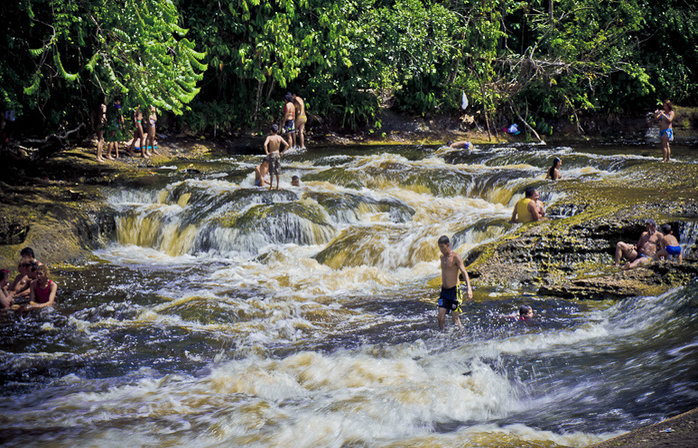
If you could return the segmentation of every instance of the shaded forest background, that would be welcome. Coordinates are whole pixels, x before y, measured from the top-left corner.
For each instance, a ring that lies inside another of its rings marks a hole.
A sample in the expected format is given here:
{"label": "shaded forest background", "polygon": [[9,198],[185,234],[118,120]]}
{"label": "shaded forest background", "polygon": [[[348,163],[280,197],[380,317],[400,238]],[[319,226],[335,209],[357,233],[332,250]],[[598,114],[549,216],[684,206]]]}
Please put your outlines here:
{"label": "shaded forest background", "polygon": [[698,6],[695,1],[603,0],[462,0],[458,1],[388,0],[21,0],[2,4],[0,21],[9,25],[0,37],[0,93],[2,109],[16,111],[16,133],[43,135],[88,123],[79,133],[87,133],[101,99],[122,98],[127,112],[136,105],[155,105],[168,119],[170,130],[203,133],[233,134],[263,130],[279,117],[283,96],[289,90],[305,98],[312,126],[348,131],[380,129],[379,111],[385,107],[402,114],[427,117],[458,115],[463,91],[469,100],[469,111],[481,125],[512,120],[525,121],[543,135],[555,132],[552,123],[562,120],[578,125],[586,114],[621,115],[653,110],[665,97],[680,105],[698,105]]}

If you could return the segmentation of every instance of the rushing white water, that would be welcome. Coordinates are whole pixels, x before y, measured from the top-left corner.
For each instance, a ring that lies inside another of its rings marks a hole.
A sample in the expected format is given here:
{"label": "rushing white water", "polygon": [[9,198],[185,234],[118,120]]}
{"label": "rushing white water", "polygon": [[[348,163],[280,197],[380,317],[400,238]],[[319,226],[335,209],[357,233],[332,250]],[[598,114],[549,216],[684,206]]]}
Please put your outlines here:
{"label": "rushing white water", "polygon": [[[0,354],[6,390],[0,410],[6,429],[0,437],[8,446],[176,446],[345,447],[356,446],[493,447],[586,446],[695,402],[698,320],[695,284],[666,294],[588,308],[588,304],[541,298],[513,289],[475,290],[475,300],[465,305],[463,334],[435,331],[436,293],[439,282],[437,237],[448,234],[461,254],[509,233],[512,207],[527,185],[537,185],[549,205],[565,197],[542,178],[552,156],[564,157],[563,176],[569,180],[629,175],[626,170],[647,158],[622,154],[589,154],[577,148],[478,148],[467,154],[442,149],[387,148],[324,153],[308,151],[285,159],[280,192],[254,188],[250,172],[257,159],[242,155],[164,169],[160,188],[114,188],[109,201],[116,214],[116,241],[96,253],[101,261],[64,269],[59,280],[65,295],[59,308],[6,325]],[[522,323],[510,317],[520,303],[532,303],[539,318]],[[293,174],[302,176],[302,188],[289,186]]]}

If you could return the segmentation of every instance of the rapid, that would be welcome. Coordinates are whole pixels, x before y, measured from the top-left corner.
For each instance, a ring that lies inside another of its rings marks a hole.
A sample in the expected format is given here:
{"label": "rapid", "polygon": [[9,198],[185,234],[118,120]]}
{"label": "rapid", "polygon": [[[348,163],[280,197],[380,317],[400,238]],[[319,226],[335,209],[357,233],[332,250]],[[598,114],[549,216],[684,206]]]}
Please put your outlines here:
{"label": "rapid", "polygon": [[[698,283],[658,295],[618,301],[584,302],[542,297],[520,285],[474,288],[474,300],[463,305],[464,333],[458,334],[448,318],[445,334],[436,330],[436,300],[440,284],[438,236],[448,235],[463,258],[475,247],[507,235],[513,206],[527,185],[538,185],[548,206],[564,198],[543,179],[553,157],[562,157],[564,179],[632,179],[633,167],[657,156],[654,152],[611,146],[599,148],[533,145],[486,146],[469,151],[413,146],[319,148],[286,155],[279,192],[254,187],[253,169],[261,157],[248,155],[219,156],[157,168],[147,184],[122,183],[107,192],[116,227],[114,238],[88,262],[53,269],[61,290],[56,308],[18,317],[0,315],[1,443],[9,447],[156,446],[219,447],[541,447],[584,446],[694,407],[698,402]],[[539,317],[522,323],[512,317],[521,303],[531,304]],[[696,159],[677,150],[679,163],[695,163]],[[301,176],[301,187],[290,187],[291,175]]]}

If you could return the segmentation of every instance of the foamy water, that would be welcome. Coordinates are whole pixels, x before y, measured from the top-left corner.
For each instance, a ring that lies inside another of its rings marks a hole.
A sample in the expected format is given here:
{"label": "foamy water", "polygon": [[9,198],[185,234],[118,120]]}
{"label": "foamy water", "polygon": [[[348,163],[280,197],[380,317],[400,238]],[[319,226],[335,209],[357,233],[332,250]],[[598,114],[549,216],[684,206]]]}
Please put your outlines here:
{"label": "foamy water", "polygon": [[[464,333],[435,331],[436,299],[439,277],[437,237],[450,235],[460,255],[509,233],[512,208],[527,185],[538,184],[549,206],[566,197],[542,178],[553,155],[563,157],[563,177],[569,180],[630,176],[628,169],[648,157],[618,153],[591,154],[577,148],[515,147],[474,148],[469,154],[443,149],[389,148],[297,153],[285,159],[281,192],[253,188],[250,171],[257,161],[249,156],[217,158],[198,165],[177,164],[162,170],[159,187],[113,188],[108,203],[115,210],[116,236],[111,245],[96,252],[99,261],[57,270],[63,296],[56,309],[6,322],[0,356],[6,386],[0,411],[6,428],[0,436],[8,446],[183,446],[338,447],[357,446],[492,447],[585,446],[695,403],[698,326],[695,284],[665,294],[598,306],[541,297],[514,288],[475,289],[475,300],[464,305]],[[531,303],[539,316],[529,323],[511,318],[520,303]],[[303,177],[300,189],[287,184],[293,173]]]}

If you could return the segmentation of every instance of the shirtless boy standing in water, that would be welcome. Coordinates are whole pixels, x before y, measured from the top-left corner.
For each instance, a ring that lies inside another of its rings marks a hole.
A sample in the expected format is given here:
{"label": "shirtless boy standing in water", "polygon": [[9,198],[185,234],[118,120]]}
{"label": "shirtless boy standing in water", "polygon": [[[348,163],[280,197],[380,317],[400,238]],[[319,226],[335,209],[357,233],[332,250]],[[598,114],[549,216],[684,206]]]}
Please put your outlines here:
{"label": "shirtless boy standing in water", "polygon": [[276,175],[277,183],[277,190],[279,189],[280,177],[280,161],[281,153],[285,151],[290,145],[278,134],[279,127],[276,124],[272,124],[271,133],[266,139],[264,143],[264,150],[268,158],[270,179],[269,188],[271,191],[273,183],[273,176]]}
{"label": "shirtless boy standing in water", "polygon": [[469,277],[462,260],[458,254],[451,250],[449,238],[444,235],[439,238],[438,243],[439,248],[442,254],[440,258],[442,275],[442,286],[439,300],[438,301],[438,314],[437,319],[440,331],[444,329],[446,314],[452,313],[453,322],[458,326],[459,332],[463,327],[459,318],[461,298],[461,294],[459,286],[459,271],[462,272],[467,286],[468,299],[472,299],[472,291]]}

